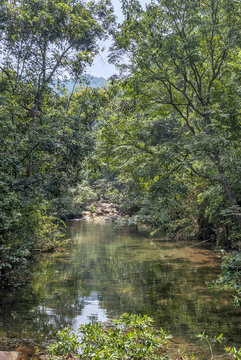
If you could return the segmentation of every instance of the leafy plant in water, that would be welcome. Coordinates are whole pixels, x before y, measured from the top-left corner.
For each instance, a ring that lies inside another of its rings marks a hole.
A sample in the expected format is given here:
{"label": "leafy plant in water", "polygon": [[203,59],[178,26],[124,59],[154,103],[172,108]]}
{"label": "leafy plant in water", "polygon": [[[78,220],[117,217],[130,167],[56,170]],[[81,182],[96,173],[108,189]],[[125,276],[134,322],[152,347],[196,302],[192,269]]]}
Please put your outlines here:
{"label": "leafy plant in water", "polygon": [[79,344],[78,336],[75,334],[71,333],[71,327],[67,326],[65,329],[57,333],[57,339],[54,344],[50,344],[48,348],[48,352],[51,356],[55,355],[59,355],[78,354]]}
{"label": "leafy plant in water", "polygon": [[[152,360],[173,360],[166,352],[168,347],[167,340],[171,338],[162,328],[156,330],[153,326],[153,321],[150,317],[124,313],[120,318],[105,325],[97,323],[91,323],[80,326],[77,334],[72,333],[69,326],[57,334],[57,339],[54,344],[49,345],[47,353],[51,356],[63,356],[74,355],[83,360],[97,360],[104,359],[127,360],[137,360],[141,359]],[[234,360],[240,360],[241,350],[234,347],[224,347],[225,351],[225,355],[215,355],[213,349],[215,345],[223,343],[223,334],[211,338],[204,332],[197,337],[202,341],[205,341],[209,348],[211,360],[224,356]],[[195,359],[195,355],[188,356],[181,353],[182,359],[188,360]]]}
{"label": "leafy plant in water", "polygon": [[224,347],[226,353],[225,355],[214,355],[213,350],[214,346],[217,344],[221,344],[224,338],[223,339],[223,334],[221,334],[212,338],[210,338],[204,331],[203,333],[198,335],[197,337],[202,341],[205,341],[208,345],[210,352],[210,360],[225,356],[226,354],[229,355],[230,357],[230,359],[239,360],[241,359],[241,348],[237,349],[234,347]]}
{"label": "leafy plant in water", "polygon": [[213,346],[218,343],[221,344],[221,343],[223,339],[223,334],[218,335],[220,336],[215,336],[212,338],[211,338],[203,332],[202,334],[197,335],[197,336],[201,341],[205,341],[208,344],[210,352],[211,358],[209,359],[213,359],[216,357],[213,354]]}
{"label": "leafy plant in water", "polygon": [[82,325],[79,328],[79,338],[71,332],[69,327],[58,333],[58,340],[48,348],[48,352],[51,356],[58,355],[79,354],[80,359],[122,359],[130,359],[167,360],[171,358],[165,352],[167,345],[167,341],[171,336],[162,330],[155,330],[153,327],[153,320],[146,316],[124,314],[117,320],[113,320],[109,325],[105,327],[97,323]]}

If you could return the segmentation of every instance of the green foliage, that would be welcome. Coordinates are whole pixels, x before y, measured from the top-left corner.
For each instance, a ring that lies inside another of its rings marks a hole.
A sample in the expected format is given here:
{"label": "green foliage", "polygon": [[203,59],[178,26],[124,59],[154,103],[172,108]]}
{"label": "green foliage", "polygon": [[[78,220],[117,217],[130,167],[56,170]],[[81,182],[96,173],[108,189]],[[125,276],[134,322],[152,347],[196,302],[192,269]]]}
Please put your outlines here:
{"label": "green foliage", "polygon": [[55,343],[48,346],[48,352],[51,356],[56,355],[61,355],[78,354],[79,346],[80,344],[77,335],[71,333],[71,329],[70,327],[66,327],[65,329],[57,333],[57,339]]}
{"label": "green foliage", "polygon": [[[82,178],[81,168],[84,160],[94,147],[95,141],[95,136],[92,132],[92,124],[96,119],[98,110],[105,101],[105,92],[101,90],[83,88],[74,94],[66,96],[59,96],[52,92],[47,92],[43,98],[40,117],[34,120],[39,124],[33,129],[30,125],[32,121],[27,112],[17,105],[18,115],[12,112],[12,108],[17,98],[10,97],[6,88],[2,95],[2,104],[5,114],[0,123],[2,127],[0,151],[2,155],[0,161],[1,170],[0,235],[2,239],[2,249],[4,262],[2,258],[2,272],[5,265],[12,268],[25,259],[30,256],[33,248],[51,248],[60,234],[58,228],[56,220],[56,214],[65,218],[70,214],[81,214],[82,209],[79,204],[84,204],[87,193],[83,196],[84,190],[75,186]],[[4,74],[2,79],[6,79]],[[3,99],[7,102],[7,107]],[[44,237],[46,242],[44,246]],[[22,250],[22,244],[25,250]]]}
{"label": "green foliage", "polygon": [[234,305],[236,306],[240,306],[241,302],[241,254],[238,252],[233,252],[224,256],[224,257],[221,268],[222,272],[217,279],[218,280],[213,281],[212,286],[214,286],[218,288],[218,289],[222,291],[226,290],[230,291],[234,293]]}
{"label": "green foliage", "polygon": [[37,244],[39,245],[42,250],[46,251],[50,250],[55,247],[59,246],[61,243],[61,239],[64,237],[65,231],[64,231],[66,227],[65,223],[59,219],[55,217],[50,215],[46,215],[46,213],[43,213],[42,216],[39,216],[39,222],[37,234]]}
{"label": "green foliage", "polygon": [[225,347],[225,350],[227,354],[229,354],[230,357],[235,360],[240,360],[241,356],[241,348],[237,349],[234,347]]}
{"label": "green foliage", "polygon": [[[205,341],[208,345],[210,353],[210,360],[217,359],[215,358],[225,357],[225,353],[224,355],[214,355],[213,350],[215,345],[217,344],[221,344],[223,341],[223,334],[218,335],[220,336],[215,336],[212,338],[205,334],[205,332],[201,334],[200,333],[197,337],[202,341]],[[224,347],[226,354],[228,354],[231,359],[238,360],[240,359],[241,352],[241,348],[237,350],[235,347],[225,347],[227,346]]]}
{"label": "green foliage", "polygon": [[59,355],[63,356],[73,354],[78,354],[79,359],[154,359],[165,360],[170,359],[168,355],[161,356],[167,345],[167,341],[170,337],[161,329],[156,331],[153,327],[153,320],[146,316],[140,316],[127,314],[123,314],[119,319],[113,321],[106,327],[97,323],[82,325],[79,328],[79,339],[75,335],[71,333],[68,327],[57,335],[58,339],[54,344],[49,346],[48,352],[51,356],[55,355]]}
{"label": "green foliage", "polygon": [[[172,358],[167,353],[167,340],[171,338],[163,329],[157,330],[153,327],[153,320],[146,316],[131,315],[124,313],[118,320],[114,320],[105,326],[98,323],[81,325],[78,331],[78,336],[72,333],[69,326],[57,334],[57,339],[54,344],[50,344],[48,348],[48,354],[51,356],[69,356],[74,355],[81,359],[150,359],[168,360]],[[197,337],[208,345],[210,353],[210,360],[212,360],[220,357],[220,355],[214,355],[214,345],[223,343],[223,334],[211,338],[204,333],[197,335]],[[225,346],[225,352],[230,359],[239,359],[241,349],[238,349]],[[188,359],[187,355],[183,355],[182,359]],[[196,359],[192,354],[191,359]]]}
{"label": "green foliage", "polygon": [[[232,247],[234,242],[239,239],[241,228],[240,202],[241,196],[239,183],[241,174],[240,159],[241,150],[239,141],[240,133],[240,46],[241,8],[239,2],[224,0],[192,1],[178,0],[174,2],[161,0],[151,2],[143,11],[138,1],[123,3],[125,19],[114,35],[115,43],[112,49],[111,60],[123,69],[127,68],[128,74],[121,83],[114,83],[110,92],[111,104],[102,115],[101,142],[99,149],[104,166],[117,175],[124,201],[133,205],[140,220],[152,219],[156,223],[155,215],[163,229],[187,229],[187,234],[192,226],[188,220],[194,218],[196,233],[206,233],[219,235],[222,229],[226,240],[225,246]],[[123,53],[131,58],[128,64],[122,65],[120,57]],[[182,217],[188,202],[192,204]]]}
{"label": "green foliage", "polygon": [[[72,195],[72,189],[80,181],[80,171],[84,160],[93,148],[95,141],[91,126],[96,120],[97,113],[105,99],[105,92],[97,89],[81,88],[76,92],[70,94],[60,91],[56,93],[53,89],[53,84],[56,78],[72,77],[77,81],[82,75],[85,69],[92,61],[99,48],[98,40],[106,36],[107,31],[113,19],[112,8],[109,0],[86,4],[70,0],[58,1],[52,0],[44,1],[37,0],[12,2],[2,1],[0,7],[0,37],[1,45],[0,68],[0,108],[1,112],[0,123],[0,219],[1,255],[0,284],[2,275],[5,279],[10,275],[9,270],[26,263],[26,259],[30,258],[34,249],[42,247],[50,248],[60,235],[55,218],[61,208],[68,207],[66,203]],[[69,207],[65,212],[70,211]]]}

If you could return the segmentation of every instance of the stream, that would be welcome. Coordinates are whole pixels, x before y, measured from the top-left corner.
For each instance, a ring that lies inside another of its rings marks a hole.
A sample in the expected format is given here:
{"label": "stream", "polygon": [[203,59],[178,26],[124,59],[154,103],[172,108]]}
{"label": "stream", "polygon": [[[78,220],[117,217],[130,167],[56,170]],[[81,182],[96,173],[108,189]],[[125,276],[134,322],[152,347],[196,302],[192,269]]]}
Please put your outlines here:
{"label": "stream", "polygon": [[196,335],[204,331],[211,336],[224,334],[226,344],[240,346],[241,330],[240,311],[232,306],[232,296],[208,288],[207,284],[219,274],[220,264],[212,250],[207,246],[194,246],[189,242],[178,242],[146,238],[140,234],[121,230],[116,230],[112,224],[100,224],[91,222],[71,221],[68,225],[68,235],[73,241],[67,252],[59,251],[53,254],[45,254],[38,259],[31,270],[32,275],[28,285],[14,291],[0,289],[0,335],[10,339],[17,339],[21,342],[45,343],[54,336],[57,330],[63,329],[69,323],[74,330],[81,324],[93,321],[104,322],[125,312],[147,314],[154,319],[156,326],[161,326],[175,337],[173,341],[179,344],[186,344],[189,349],[198,345]]}

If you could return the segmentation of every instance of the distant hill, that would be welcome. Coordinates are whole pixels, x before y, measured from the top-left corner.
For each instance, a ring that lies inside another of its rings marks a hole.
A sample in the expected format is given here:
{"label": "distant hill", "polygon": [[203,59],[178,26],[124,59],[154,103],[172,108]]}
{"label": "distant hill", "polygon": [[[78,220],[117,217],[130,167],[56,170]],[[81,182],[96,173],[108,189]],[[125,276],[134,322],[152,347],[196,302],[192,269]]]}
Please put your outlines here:
{"label": "distant hill", "polygon": [[[105,78],[101,77],[97,77],[87,74],[82,77],[82,82],[81,80],[77,82],[76,86],[81,85],[85,86],[86,87],[99,88],[103,87],[107,84],[107,80]],[[71,93],[73,89],[75,82],[73,79],[69,79],[64,81],[54,80],[53,83],[53,87],[56,88],[57,84],[65,88],[68,93]]]}

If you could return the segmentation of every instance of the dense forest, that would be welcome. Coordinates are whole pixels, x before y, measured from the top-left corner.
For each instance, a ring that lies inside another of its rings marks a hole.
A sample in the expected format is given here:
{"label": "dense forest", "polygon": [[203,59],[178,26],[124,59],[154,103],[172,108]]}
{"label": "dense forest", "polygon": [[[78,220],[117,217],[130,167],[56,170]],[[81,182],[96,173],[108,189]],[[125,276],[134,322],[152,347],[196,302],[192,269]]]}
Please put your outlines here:
{"label": "dense forest", "polygon": [[[130,224],[146,223],[164,236],[214,241],[223,248],[232,250],[232,265],[239,280],[240,260],[239,256],[241,227],[241,148],[240,144],[241,126],[241,5],[239,0],[156,0],[147,5],[145,11],[136,0],[123,1],[122,8],[125,20],[117,25],[110,0],[85,3],[75,0],[43,0],[10,1],[2,0],[0,4],[0,87],[1,91],[0,102],[0,264],[1,284],[9,287],[14,281],[14,270],[26,267],[34,253],[53,247],[64,233],[64,220],[71,216],[81,216],[81,212],[92,202],[101,199],[117,204],[126,222]],[[118,68],[118,75],[112,77],[105,87],[91,87],[87,80],[86,69],[100,49],[99,41],[111,35],[113,40],[108,60]],[[235,287],[240,297],[240,288]]]}
{"label": "dense forest", "polygon": [[11,277],[11,270],[23,264],[32,256],[33,252],[57,240],[60,235],[58,220],[62,208],[67,208],[61,202],[63,196],[67,197],[80,180],[80,174],[84,159],[94,148],[95,143],[91,125],[96,119],[99,107],[105,99],[104,92],[86,87],[70,94],[62,87],[58,80],[64,81],[65,76],[69,76],[77,84],[86,66],[90,64],[99,47],[98,42],[107,35],[113,21],[112,7],[109,1],[85,4],[77,1],[31,1],[2,1],[0,10],[1,24],[1,77],[0,81],[1,93],[1,125],[0,160],[1,172],[0,229],[1,245],[0,258],[1,276],[8,281]]}

